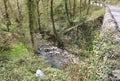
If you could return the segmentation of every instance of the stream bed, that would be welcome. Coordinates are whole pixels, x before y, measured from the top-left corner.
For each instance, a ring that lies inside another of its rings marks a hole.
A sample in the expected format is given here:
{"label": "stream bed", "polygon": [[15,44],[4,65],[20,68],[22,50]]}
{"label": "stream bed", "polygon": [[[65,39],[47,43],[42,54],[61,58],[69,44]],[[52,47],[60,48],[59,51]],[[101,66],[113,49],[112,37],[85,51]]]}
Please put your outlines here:
{"label": "stream bed", "polygon": [[65,68],[70,64],[79,64],[80,62],[80,58],[73,54],[68,52],[67,50],[61,49],[56,46],[55,46],[48,44],[44,44],[40,46],[39,45],[38,51],[40,54],[41,55],[45,57],[48,62],[49,65],[54,68],[61,69],[61,70]]}

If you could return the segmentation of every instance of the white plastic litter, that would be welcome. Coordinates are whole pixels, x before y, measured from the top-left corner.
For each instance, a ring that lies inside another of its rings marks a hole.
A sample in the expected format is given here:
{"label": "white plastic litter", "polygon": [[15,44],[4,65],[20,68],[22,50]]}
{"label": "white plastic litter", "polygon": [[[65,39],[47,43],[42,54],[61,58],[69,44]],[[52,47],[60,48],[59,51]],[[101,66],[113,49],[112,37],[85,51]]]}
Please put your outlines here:
{"label": "white plastic litter", "polygon": [[38,69],[36,72],[36,77],[40,78],[44,78],[45,76],[45,75],[42,71]]}

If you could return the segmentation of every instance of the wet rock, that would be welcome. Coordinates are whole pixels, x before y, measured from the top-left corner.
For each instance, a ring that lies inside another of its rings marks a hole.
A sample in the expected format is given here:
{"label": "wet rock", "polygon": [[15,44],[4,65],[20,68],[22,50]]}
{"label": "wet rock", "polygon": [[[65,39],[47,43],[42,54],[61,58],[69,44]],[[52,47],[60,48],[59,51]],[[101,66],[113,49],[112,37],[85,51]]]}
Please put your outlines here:
{"label": "wet rock", "polygon": [[41,45],[38,49],[39,53],[45,57],[46,57],[46,59],[51,67],[58,68],[59,69],[63,69],[70,64],[79,64],[80,62],[80,61],[79,57],[75,56],[74,54],[70,53],[67,51],[59,48],[55,46],[44,44],[45,45]]}

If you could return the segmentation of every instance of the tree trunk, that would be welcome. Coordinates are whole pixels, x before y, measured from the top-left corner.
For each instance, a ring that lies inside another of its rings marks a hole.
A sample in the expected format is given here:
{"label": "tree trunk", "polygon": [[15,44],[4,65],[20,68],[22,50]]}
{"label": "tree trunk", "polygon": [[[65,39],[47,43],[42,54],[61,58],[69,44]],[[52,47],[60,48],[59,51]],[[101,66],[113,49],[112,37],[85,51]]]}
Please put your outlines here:
{"label": "tree trunk", "polygon": [[[55,40],[54,41],[57,39],[57,34],[56,30],[55,25],[53,14],[53,0],[51,0],[51,8],[50,6],[51,14],[50,12],[51,16],[51,19],[53,27],[54,37],[55,35]],[[55,43],[56,42],[54,42],[54,43]]]}
{"label": "tree trunk", "polygon": [[36,13],[35,9],[36,11],[35,6],[35,1],[33,0],[28,0],[28,7],[29,21],[29,26],[31,38],[31,40],[33,48],[35,48],[34,41],[34,27],[36,27],[35,17],[36,19],[35,11]]}
{"label": "tree trunk", "polygon": [[36,5],[38,18],[37,19],[39,31],[40,34],[42,32],[41,27],[41,23],[40,16],[41,16],[39,8],[39,4],[40,0],[36,0]]}
{"label": "tree trunk", "polygon": [[62,41],[58,35],[55,27],[55,23],[53,15],[53,0],[51,0],[51,5],[50,9],[51,13],[50,12],[52,24],[53,26],[54,38],[54,44],[57,43],[57,46],[61,48],[65,47],[64,46],[64,45]]}
{"label": "tree trunk", "polygon": [[22,22],[23,18],[22,13],[19,2],[20,1],[16,0],[17,2],[18,15],[18,17],[16,17],[16,21],[18,22],[18,27],[22,27]]}
{"label": "tree trunk", "polygon": [[11,23],[8,10],[7,3],[8,0],[4,0],[5,13],[5,16],[7,29],[8,33],[10,30],[10,28],[9,28],[11,24]]}
{"label": "tree trunk", "polygon": [[22,14],[20,6],[19,1],[17,0],[17,6],[19,19],[21,22],[22,18]]}
{"label": "tree trunk", "polygon": [[68,7],[68,3],[67,5],[68,0],[64,0],[65,2],[65,8],[67,19],[68,24],[71,25],[70,19],[69,16]]}
{"label": "tree trunk", "polygon": [[70,18],[72,17],[71,8],[72,10],[71,1],[72,0],[69,0],[69,8]]}
{"label": "tree trunk", "polygon": [[87,16],[89,14],[90,6],[90,0],[88,1],[87,10]]}
{"label": "tree trunk", "polygon": [[82,7],[82,0],[80,0],[80,19],[81,17],[82,9],[81,11]]}
{"label": "tree trunk", "polygon": [[84,3],[84,11],[86,8],[87,4],[87,0],[85,0]]}
{"label": "tree trunk", "polygon": [[76,0],[74,0],[73,5],[73,18],[75,16],[76,10]]}

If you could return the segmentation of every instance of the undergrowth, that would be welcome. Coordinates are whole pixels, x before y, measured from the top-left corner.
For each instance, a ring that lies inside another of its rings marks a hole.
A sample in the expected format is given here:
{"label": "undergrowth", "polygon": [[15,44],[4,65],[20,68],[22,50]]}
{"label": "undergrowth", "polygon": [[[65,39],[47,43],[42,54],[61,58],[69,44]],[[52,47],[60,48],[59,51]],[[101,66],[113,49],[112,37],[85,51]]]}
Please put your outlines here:
{"label": "undergrowth", "polygon": [[[52,68],[50,68],[44,58],[44,57],[41,56],[36,54],[34,55],[29,53],[28,51],[22,43],[15,45],[15,47],[10,50],[7,50],[3,52],[0,52],[0,61],[1,59],[0,64],[0,81],[50,81],[48,80],[57,81],[63,81],[65,80],[67,75],[62,71]],[[46,77],[42,79],[36,77],[35,74],[37,69],[40,69],[45,73]]]}

